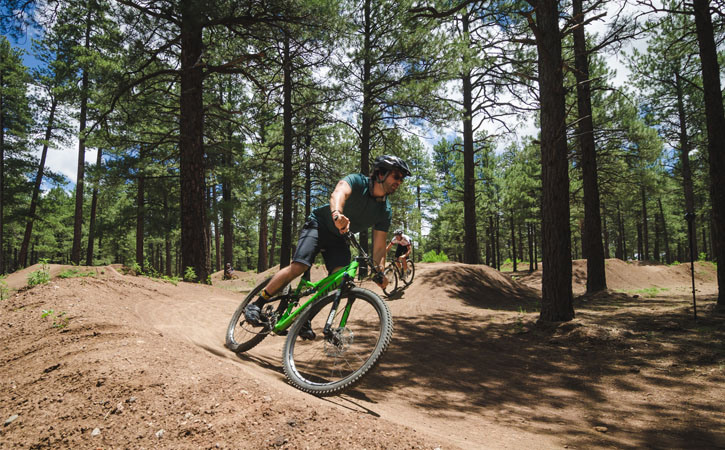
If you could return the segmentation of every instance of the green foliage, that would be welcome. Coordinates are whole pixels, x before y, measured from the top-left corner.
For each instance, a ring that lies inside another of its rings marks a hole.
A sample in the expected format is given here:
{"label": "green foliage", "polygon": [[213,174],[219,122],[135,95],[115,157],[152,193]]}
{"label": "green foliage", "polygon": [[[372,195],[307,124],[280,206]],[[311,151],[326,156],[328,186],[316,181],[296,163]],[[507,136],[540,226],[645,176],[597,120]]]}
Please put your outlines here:
{"label": "green foliage", "polygon": [[95,277],[97,272],[90,270],[84,272],[79,269],[71,268],[72,269],[67,269],[57,275],[59,276],[57,277],[65,279],[67,278],[88,277]]}
{"label": "green foliage", "polygon": [[8,297],[9,293],[9,289],[6,281],[7,275],[0,275],[0,301],[4,301]]}
{"label": "green foliage", "polygon": [[437,254],[435,250],[430,250],[423,255],[423,262],[444,262],[448,261],[448,256],[443,252],[438,253]]}
{"label": "green foliage", "polygon": [[183,280],[189,282],[193,282],[197,280],[197,276],[192,266],[187,266],[185,270]]}
{"label": "green foliage", "polygon": [[29,274],[27,279],[29,287],[33,287],[37,285],[44,284],[50,281],[50,276],[48,264],[48,259],[41,259],[42,268],[38,270],[34,271]]}
{"label": "green foliage", "polygon": [[69,323],[70,319],[67,315],[67,313],[62,311],[56,314],[54,310],[50,309],[51,310],[43,310],[42,313],[41,318],[46,319],[44,318],[51,317],[53,320],[52,327],[54,328],[61,329],[65,328]]}

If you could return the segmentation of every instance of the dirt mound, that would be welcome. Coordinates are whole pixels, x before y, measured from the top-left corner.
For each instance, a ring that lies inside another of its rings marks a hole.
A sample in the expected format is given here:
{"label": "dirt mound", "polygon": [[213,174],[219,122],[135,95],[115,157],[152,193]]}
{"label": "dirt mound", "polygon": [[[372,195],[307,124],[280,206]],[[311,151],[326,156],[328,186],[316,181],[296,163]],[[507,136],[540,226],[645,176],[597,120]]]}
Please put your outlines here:
{"label": "dirt mound", "polygon": [[[691,268],[689,263],[670,265],[661,264],[653,262],[625,261],[614,258],[605,260],[606,281],[608,289],[618,292],[641,295],[683,295],[692,290]],[[710,262],[695,262],[695,282],[698,295],[715,295],[717,291],[717,280],[716,267]],[[575,295],[580,295],[586,292],[587,270],[587,260],[573,260],[572,265],[572,288]],[[536,272],[522,271],[507,275],[522,284],[540,291],[541,287],[542,263]]]}
{"label": "dirt mound", "polygon": [[[351,448],[441,448],[606,448],[683,447],[716,448],[725,446],[725,363],[723,318],[713,313],[713,297],[698,300],[699,321],[691,320],[689,295],[645,300],[625,294],[606,293],[577,305],[576,320],[548,328],[536,324],[537,289],[483,266],[441,263],[417,265],[416,281],[387,301],[394,318],[394,339],[379,365],[357,388],[338,397],[319,399],[289,387],[280,368],[283,337],[270,337],[241,357],[226,350],[223,344],[227,322],[244,295],[225,286],[166,282],[107,271],[101,276],[60,279],[17,293],[0,305],[0,395],[0,447],[123,448]],[[374,283],[364,282],[363,287],[380,292]],[[325,273],[317,267],[313,280]]]}
{"label": "dirt mound", "polygon": [[56,278],[60,275],[67,275],[68,278],[79,277],[89,277],[89,276],[106,278],[111,277],[121,277],[120,273],[112,266],[81,266],[54,264],[36,264],[10,274],[6,279],[6,283],[11,290],[19,290],[28,287],[28,277],[35,272],[40,272],[46,270],[50,279]]}
{"label": "dirt mound", "polygon": [[482,308],[504,309],[516,311],[521,308],[525,309],[538,304],[540,295],[536,290],[504,275],[489,266],[481,265],[470,265],[447,262],[446,263],[418,264],[416,275],[418,282],[409,292],[414,295],[427,296],[432,298],[451,299],[461,300],[466,305]]}

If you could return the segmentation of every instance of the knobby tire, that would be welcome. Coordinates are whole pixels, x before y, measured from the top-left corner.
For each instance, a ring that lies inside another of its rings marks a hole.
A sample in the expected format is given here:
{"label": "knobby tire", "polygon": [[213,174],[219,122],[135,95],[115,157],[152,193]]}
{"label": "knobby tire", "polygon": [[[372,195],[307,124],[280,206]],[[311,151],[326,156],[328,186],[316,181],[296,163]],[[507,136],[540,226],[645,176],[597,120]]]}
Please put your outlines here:
{"label": "knobby tire", "polygon": [[[284,372],[291,384],[302,391],[318,396],[336,395],[356,385],[379,361],[391,341],[393,330],[392,316],[385,302],[375,293],[366,289],[354,287],[350,289],[340,301],[333,323],[336,339],[328,339],[323,336],[323,327],[329,315],[336,292],[318,300],[303,311],[290,329],[283,350],[283,362]],[[299,337],[299,332],[309,319],[316,336],[314,340],[304,340]],[[355,299],[345,328],[339,328],[340,318],[349,299]]]}

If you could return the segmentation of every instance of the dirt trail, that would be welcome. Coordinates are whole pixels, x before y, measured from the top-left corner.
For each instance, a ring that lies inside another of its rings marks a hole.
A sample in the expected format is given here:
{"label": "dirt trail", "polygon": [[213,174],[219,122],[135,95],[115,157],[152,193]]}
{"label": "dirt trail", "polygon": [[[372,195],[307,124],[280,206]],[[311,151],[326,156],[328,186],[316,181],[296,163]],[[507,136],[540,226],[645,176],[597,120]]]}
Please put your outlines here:
{"label": "dirt trail", "polygon": [[[338,397],[319,399],[299,392],[287,384],[281,369],[282,337],[270,338],[241,358],[224,349],[224,334],[229,319],[248,288],[265,275],[241,273],[236,281],[214,280],[216,287],[184,283],[174,284],[139,277],[125,276],[108,267],[94,277],[59,280],[19,293],[1,304],[0,347],[0,420],[15,418],[0,429],[0,448],[22,447],[289,448],[623,448],[688,446],[725,447],[723,318],[712,311],[715,288],[712,266],[698,265],[701,318],[696,324],[689,317],[689,297],[678,290],[688,286],[688,272],[679,267],[633,265],[617,260],[607,260],[610,287],[631,291],[577,299],[575,320],[559,326],[534,326],[539,306],[538,273],[505,275],[487,267],[451,263],[419,264],[414,284],[387,300],[395,320],[394,340],[380,365],[356,389]],[[9,285],[20,285],[37,266],[9,276]],[[657,286],[655,298],[633,292]],[[369,282],[363,286],[380,292]]]}

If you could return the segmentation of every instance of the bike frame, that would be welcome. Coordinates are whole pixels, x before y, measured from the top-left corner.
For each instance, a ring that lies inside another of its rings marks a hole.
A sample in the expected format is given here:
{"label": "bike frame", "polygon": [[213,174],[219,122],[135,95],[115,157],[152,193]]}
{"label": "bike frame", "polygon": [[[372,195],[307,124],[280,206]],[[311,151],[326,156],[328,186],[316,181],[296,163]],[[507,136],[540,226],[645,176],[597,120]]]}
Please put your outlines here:
{"label": "bike frame", "polygon": [[[290,295],[292,301],[288,306],[277,322],[272,330],[273,333],[279,334],[290,327],[299,314],[308,306],[317,300],[337,289],[341,290],[345,280],[353,280],[356,274],[359,266],[358,260],[353,260],[350,264],[332,274],[317,282],[311,282],[302,278],[299,283],[293,294]],[[353,303],[347,303],[340,325],[344,327]],[[301,305],[297,306],[300,299],[315,292],[316,294],[306,301]],[[339,301],[341,294],[340,291],[336,300]]]}

